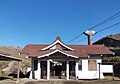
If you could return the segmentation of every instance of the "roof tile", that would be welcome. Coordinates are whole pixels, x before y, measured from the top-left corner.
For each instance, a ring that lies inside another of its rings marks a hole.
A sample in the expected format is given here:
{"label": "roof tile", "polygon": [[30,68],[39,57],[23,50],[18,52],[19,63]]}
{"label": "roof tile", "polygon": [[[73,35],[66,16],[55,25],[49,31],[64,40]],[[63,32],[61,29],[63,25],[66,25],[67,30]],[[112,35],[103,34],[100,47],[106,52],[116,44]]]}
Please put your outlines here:
{"label": "roof tile", "polygon": [[[61,50],[61,51],[71,55],[77,56],[81,57],[86,56],[93,54],[113,54],[106,46],[102,45],[68,45],[66,46],[70,47],[74,49],[73,51],[67,50]],[[44,55],[54,51],[56,49],[42,50],[41,49],[50,45],[42,44],[28,44],[28,45],[24,47],[24,49],[19,53],[28,54],[28,56],[33,56],[34,57]]]}

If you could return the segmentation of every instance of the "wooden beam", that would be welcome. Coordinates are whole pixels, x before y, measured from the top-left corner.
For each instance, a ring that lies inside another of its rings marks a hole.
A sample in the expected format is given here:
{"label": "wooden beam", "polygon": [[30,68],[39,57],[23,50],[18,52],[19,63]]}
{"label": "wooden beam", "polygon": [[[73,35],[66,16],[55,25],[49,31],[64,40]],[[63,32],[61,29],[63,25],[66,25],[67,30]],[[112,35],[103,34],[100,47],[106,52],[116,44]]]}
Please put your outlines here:
{"label": "wooden beam", "polygon": [[19,58],[8,55],[0,54],[0,60],[4,60],[2,61],[7,60],[5,61],[9,60],[7,61],[11,60],[18,61],[23,61]]}
{"label": "wooden beam", "polygon": [[17,75],[17,79],[16,83],[19,83],[20,79],[19,81],[20,71],[20,61],[18,61],[18,68]]}

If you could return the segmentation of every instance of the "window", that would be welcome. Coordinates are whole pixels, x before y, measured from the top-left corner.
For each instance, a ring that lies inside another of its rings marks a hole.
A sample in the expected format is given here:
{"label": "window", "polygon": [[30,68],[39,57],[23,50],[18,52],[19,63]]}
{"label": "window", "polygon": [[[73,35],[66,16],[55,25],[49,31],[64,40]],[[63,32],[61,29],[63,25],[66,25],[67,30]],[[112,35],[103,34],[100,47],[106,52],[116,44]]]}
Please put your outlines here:
{"label": "window", "polygon": [[78,70],[82,70],[82,60],[79,60],[78,63]]}
{"label": "window", "polygon": [[88,60],[88,70],[91,71],[96,71],[97,69],[97,64],[96,60]]}

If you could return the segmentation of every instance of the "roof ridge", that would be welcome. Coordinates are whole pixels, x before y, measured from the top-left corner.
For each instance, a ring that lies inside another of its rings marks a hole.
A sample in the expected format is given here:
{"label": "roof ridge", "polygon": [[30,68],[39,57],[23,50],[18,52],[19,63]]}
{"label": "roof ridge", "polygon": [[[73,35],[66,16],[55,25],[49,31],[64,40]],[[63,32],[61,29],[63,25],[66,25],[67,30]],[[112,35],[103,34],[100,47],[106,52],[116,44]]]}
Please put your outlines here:
{"label": "roof ridge", "polygon": [[51,45],[49,44],[26,44],[29,45]]}
{"label": "roof ridge", "polygon": [[83,45],[75,44],[69,45],[69,44],[66,46],[98,46],[103,45],[105,44],[101,44],[89,45]]}

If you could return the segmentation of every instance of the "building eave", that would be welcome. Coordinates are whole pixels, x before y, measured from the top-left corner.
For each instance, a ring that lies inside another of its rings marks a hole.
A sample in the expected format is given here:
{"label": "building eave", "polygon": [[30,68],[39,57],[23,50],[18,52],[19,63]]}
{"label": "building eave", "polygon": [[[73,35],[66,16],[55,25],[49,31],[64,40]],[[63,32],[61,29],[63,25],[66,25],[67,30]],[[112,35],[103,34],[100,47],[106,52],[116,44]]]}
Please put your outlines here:
{"label": "building eave", "polygon": [[65,47],[66,48],[70,50],[75,50],[67,46],[59,40],[57,40],[50,45],[40,50],[46,50],[50,48],[58,43]]}
{"label": "building eave", "polygon": [[[8,55],[0,54],[1,57],[5,58],[6,61],[9,60],[22,61],[22,59]],[[4,59],[0,59],[1,60],[5,61],[4,60]]]}
{"label": "building eave", "polygon": [[78,56],[75,56],[64,52],[58,49],[55,50],[55,51],[48,53],[37,57],[40,58],[41,58],[52,55],[53,54],[58,52],[67,56],[68,57],[79,58]]}

